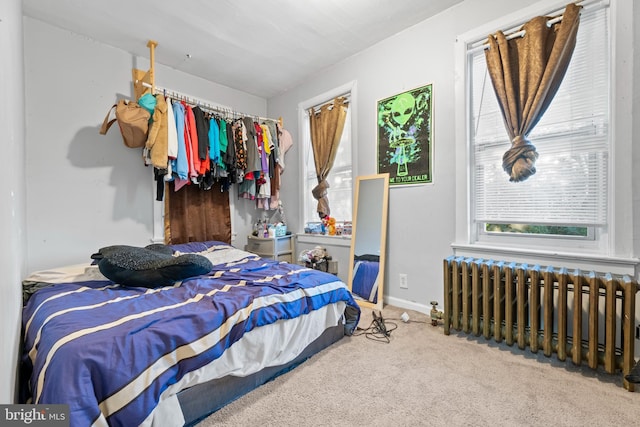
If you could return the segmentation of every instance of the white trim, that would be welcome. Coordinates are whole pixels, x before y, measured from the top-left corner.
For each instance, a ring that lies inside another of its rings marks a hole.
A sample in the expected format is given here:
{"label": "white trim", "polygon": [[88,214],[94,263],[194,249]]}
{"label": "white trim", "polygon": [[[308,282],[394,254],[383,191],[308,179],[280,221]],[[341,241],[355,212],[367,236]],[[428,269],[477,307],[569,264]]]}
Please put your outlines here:
{"label": "white trim", "polygon": [[338,246],[351,247],[351,236],[331,236],[315,234],[310,234],[300,233],[296,234],[296,238],[297,242],[304,243],[308,243],[325,246]]}
{"label": "white trim", "polygon": [[[549,15],[554,11],[562,11],[567,3],[560,0],[542,0],[532,5],[478,27],[457,37],[455,47],[455,72],[457,77],[455,81],[456,134],[456,164],[459,171],[456,183],[456,204],[459,208],[456,219],[456,235],[452,247],[464,245],[477,246],[479,252],[487,248],[501,247],[502,251],[512,242],[511,251],[515,254],[527,253],[534,254],[549,254],[554,251],[564,251],[568,253],[582,251],[581,256],[586,259],[593,257],[599,259],[612,255],[626,255],[627,251],[619,252],[613,242],[615,220],[612,214],[619,207],[615,203],[614,180],[616,171],[614,151],[615,143],[615,95],[613,90],[610,94],[610,165],[608,169],[610,188],[608,195],[608,227],[595,229],[595,239],[575,241],[576,239],[556,239],[552,248],[545,247],[545,242],[540,242],[541,238],[526,236],[490,236],[475,225],[472,219],[476,217],[472,200],[472,181],[473,177],[471,157],[474,151],[470,147],[470,110],[466,103],[470,89],[468,48],[487,39],[487,35],[500,29],[506,31],[519,28],[527,17]],[[588,0],[580,3],[590,10],[605,8],[610,5],[610,0]],[[609,29],[611,38],[615,37],[613,13],[609,12],[609,20],[613,22]],[[615,69],[617,62],[612,55],[609,67]],[[613,83],[615,77],[615,73],[612,69],[610,78]]]}
{"label": "white trim", "polygon": [[[299,112],[306,114],[306,110],[310,108],[318,105],[323,104],[331,100],[337,96],[343,95],[347,93],[352,93],[356,85],[356,81],[354,80],[316,96],[310,99],[300,102],[298,105]],[[353,99],[353,96],[350,97]]]}
{"label": "white trim", "polygon": [[424,304],[414,302],[390,296],[386,296],[384,299],[385,304],[393,305],[395,307],[416,311],[425,314],[429,315],[431,311],[431,306]]}
{"label": "white trim", "polygon": [[230,218],[230,227],[231,229],[230,244],[235,247],[235,242],[237,237],[237,233],[235,223],[235,218],[234,220],[236,210],[235,205],[235,201],[237,198],[238,185],[232,184],[229,188],[227,192],[229,200]]}
{"label": "white trim", "polygon": [[508,261],[522,262],[520,258],[531,264],[537,263],[547,265],[552,265],[557,267],[578,268],[585,270],[616,274],[626,274],[635,278],[640,271],[640,258],[626,257],[606,256],[594,254],[576,253],[559,251],[539,250],[527,248],[520,248],[471,244],[455,244],[450,245],[455,255],[490,258]]}

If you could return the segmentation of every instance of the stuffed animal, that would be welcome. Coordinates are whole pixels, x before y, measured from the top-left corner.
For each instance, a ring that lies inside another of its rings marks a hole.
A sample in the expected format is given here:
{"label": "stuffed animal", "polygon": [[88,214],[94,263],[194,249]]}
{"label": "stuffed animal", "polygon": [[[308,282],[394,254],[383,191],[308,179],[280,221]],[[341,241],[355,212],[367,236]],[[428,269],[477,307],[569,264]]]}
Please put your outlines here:
{"label": "stuffed animal", "polygon": [[335,218],[331,217],[329,217],[327,221],[328,227],[328,234],[332,236],[336,235],[336,222]]}
{"label": "stuffed animal", "polygon": [[322,218],[323,234],[327,233],[328,234],[332,236],[336,235],[336,219],[327,215]]}

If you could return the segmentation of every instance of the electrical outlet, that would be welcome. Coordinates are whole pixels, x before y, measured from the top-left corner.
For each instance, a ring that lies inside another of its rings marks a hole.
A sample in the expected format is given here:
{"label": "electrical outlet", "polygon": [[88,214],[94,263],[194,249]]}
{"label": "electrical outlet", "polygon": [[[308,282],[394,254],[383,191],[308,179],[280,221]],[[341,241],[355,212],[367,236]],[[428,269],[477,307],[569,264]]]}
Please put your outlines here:
{"label": "electrical outlet", "polygon": [[400,273],[399,276],[399,287],[403,289],[408,289],[408,281],[407,274],[403,273]]}

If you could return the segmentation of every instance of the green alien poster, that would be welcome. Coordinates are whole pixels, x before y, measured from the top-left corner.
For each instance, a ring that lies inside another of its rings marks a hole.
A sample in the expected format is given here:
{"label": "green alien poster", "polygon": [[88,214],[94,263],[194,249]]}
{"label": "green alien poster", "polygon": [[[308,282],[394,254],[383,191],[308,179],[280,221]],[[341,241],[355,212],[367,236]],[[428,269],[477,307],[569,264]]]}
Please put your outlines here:
{"label": "green alien poster", "polygon": [[432,183],[432,154],[433,148],[432,125],[432,85],[427,85],[378,101],[377,113],[378,173],[390,173],[390,186]]}

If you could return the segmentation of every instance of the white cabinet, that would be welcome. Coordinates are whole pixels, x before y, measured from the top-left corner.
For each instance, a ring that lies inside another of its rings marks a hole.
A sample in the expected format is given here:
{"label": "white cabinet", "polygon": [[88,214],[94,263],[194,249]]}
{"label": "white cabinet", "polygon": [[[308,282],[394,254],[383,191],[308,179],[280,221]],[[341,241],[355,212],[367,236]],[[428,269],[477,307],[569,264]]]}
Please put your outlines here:
{"label": "white cabinet", "polygon": [[246,251],[254,253],[265,258],[270,258],[286,262],[293,263],[294,259],[293,252],[293,246],[292,235],[287,235],[279,237],[266,238],[249,235],[248,238],[248,243],[245,247]]}

